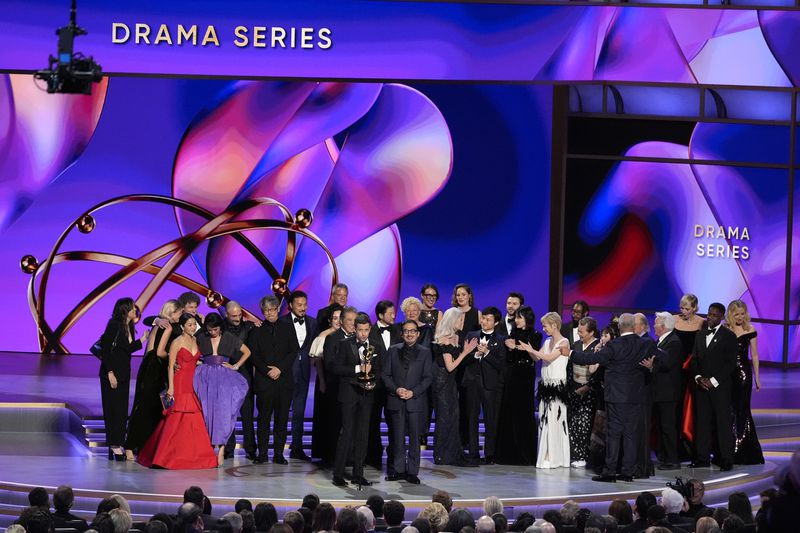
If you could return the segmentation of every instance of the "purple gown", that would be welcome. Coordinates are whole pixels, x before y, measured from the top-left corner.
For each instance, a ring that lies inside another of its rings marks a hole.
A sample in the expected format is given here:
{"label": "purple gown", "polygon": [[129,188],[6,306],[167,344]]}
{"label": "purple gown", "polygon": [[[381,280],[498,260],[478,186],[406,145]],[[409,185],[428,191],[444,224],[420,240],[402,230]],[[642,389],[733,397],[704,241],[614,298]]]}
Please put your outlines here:
{"label": "purple gown", "polygon": [[224,356],[207,355],[202,357],[204,364],[198,367],[194,376],[194,388],[202,406],[206,426],[212,445],[217,446],[225,445],[235,429],[236,420],[248,390],[248,385],[246,379],[236,371],[222,366],[222,362],[227,362],[228,358]]}

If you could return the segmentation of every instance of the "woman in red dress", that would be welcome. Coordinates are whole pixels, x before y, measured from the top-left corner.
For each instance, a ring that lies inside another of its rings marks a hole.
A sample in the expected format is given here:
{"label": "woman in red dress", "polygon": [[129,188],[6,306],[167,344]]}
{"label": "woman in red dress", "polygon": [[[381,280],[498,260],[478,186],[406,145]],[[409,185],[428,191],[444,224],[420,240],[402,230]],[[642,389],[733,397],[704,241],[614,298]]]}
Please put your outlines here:
{"label": "woman in red dress", "polygon": [[207,432],[200,403],[193,388],[193,379],[197,362],[200,355],[194,335],[197,325],[195,317],[185,312],[178,320],[182,330],[181,335],[172,342],[169,354],[168,379],[169,386],[166,394],[174,400],[174,404],[167,411],[165,416],[138,455],[138,463],[148,467],[158,467],[168,469],[192,469],[215,468],[218,463]]}

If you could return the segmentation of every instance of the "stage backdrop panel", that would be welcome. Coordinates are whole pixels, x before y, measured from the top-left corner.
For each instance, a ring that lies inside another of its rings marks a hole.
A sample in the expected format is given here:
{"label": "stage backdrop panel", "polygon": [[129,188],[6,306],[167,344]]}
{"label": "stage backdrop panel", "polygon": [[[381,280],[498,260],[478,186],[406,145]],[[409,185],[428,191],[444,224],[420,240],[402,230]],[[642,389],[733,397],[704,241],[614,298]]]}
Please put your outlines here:
{"label": "stage backdrop panel", "polygon": [[[307,207],[315,216],[310,228],[336,259],[340,279],[351,286],[351,303],[371,313],[378,299],[399,300],[418,293],[424,282],[438,283],[442,298],[440,308],[447,308],[454,283],[472,283],[478,306],[503,305],[508,290],[524,291],[538,315],[547,310],[551,88],[489,85],[182,80],[165,78],[111,78],[106,91],[83,109],[72,109],[70,102],[87,101],[85,96],[53,96],[38,92],[29,76],[2,76],[16,118],[9,124],[17,143],[28,149],[6,152],[2,179],[25,165],[31,177],[26,184],[3,192],[9,206],[1,227],[0,282],[8,302],[1,315],[14,326],[14,335],[4,337],[0,350],[38,351],[36,326],[28,308],[30,276],[20,271],[20,258],[29,253],[43,263],[59,236],[89,209],[113,198],[145,194],[181,199],[216,215],[258,198],[271,197],[285,204],[290,214]],[[143,255],[198,230],[205,219],[151,200],[113,204],[93,212],[95,227],[91,232],[70,231],[60,251],[115,255],[116,263]],[[86,312],[62,337],[65,349],[84,353],[101,332],[117,297],[139,295],[152,281],[154,272],[138,272],[87,307],[80,300],[122,268],[102,261],[72,261],[55,263],[45,294],[45,321],[53,330],[75,308]],[[270,291],[271,277],[233,237],[223,236],[202,242],[174,271],[239,302],[258,315],[257,300]],[[327,304],[332,278],[323,249],[309,238],[300,237],[288,287],[309,291],[312,311]],[[244,233],[280,270],[287,250],[287,232],[251,230]],[[156,314],[164,300],[186,290],[168,280],[155,292],[143,314]],[[284,220],[280,209],[264,204],[237,216],[232,223],[258,219]],[[55,138],[30,134],[35,121],[48,121],[65,131],[82,133]],[[58,113],[48,114],[41,105],[62,105]],[[156,267],[168,265],[169,253],[153,262]],[[192,244],[184,239],[175,246],[179,251]],[[68,154],[53,161],[52,152]]]}

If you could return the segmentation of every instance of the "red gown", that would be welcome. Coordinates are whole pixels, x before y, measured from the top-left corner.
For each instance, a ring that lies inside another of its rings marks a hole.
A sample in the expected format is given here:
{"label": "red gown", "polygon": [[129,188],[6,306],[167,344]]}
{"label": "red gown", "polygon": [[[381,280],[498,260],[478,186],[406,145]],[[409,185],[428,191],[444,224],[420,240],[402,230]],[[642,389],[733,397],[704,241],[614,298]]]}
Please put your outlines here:
{"label": "red gown", "polygon": [[174,405],[170,408],[140,452],[138,458],[139,463],[147,467],[159,467],[167,469],[200,469],[217,467],[217,458],[213,450],[204,420],[200,403],[193,388],[193,379],[199,352],[193,355],[186,347],[181,347],[177,354],[177,361],[181,366],[174,376]]}

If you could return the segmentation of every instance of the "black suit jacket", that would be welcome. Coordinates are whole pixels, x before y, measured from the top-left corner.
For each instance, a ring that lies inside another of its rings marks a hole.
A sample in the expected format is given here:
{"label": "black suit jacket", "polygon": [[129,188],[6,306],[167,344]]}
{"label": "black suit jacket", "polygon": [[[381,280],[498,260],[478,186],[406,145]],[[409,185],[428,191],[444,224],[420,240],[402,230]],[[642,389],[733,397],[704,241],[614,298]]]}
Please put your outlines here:
{"label": "black suit jacket", "polygon": [[[297,354],[295,333],[292,326],[285,322],[277,321],[273,324],[265,320],[260,327],[253,330],[248,337],[247,345],[250,350],[255,372],[254,377],[254,389],[263,389],[273,386],[286,386],[291,387],[293,383],[293,377],[292,373],[294,360]],[[268,377],[269,366],[274,366],[280,369],[281,375],[276,381]]]}
{"label": "black suit jacket", "polygon": [[[398,324],[392,324],[389,331],[390,337],[390,342],[389,346],[403,342],[402,333],[402,325]],[[372,326],[369,337],[369,341],[371,344],[383,346],[385,350],[389,350],[384,344],[383,339],[379,332],[379,328],[377,323]]]}
{"label": "black suit jacket", "polygon": [[[477,352],[477,348],[467,355],[460,366],[464,367],[462,382],[462,386],[479,386],[487,390],[497,390],[503,386],[503,376],[506,365],[506,358],[505,337],[495,330],[492,335],[493,339],[489,341],[490,350],[485,357],[477,360],[474,356]],[[480,338],[481,330],[467,333],[464,343],[473,338]]]}
{"label": "black suit jacket", "polygon": [[707,329],[703,329],[698,332],[695,341],[692,359],[690,363],[690,369],[692,380],[697,375],[707,378],[714,378],[719,383],[719,387],[725,388],[731,385],[731,377],[736,367],[737,349],[737,337],[730,329],[720,325],[710,344],[706,346]]}
{"label": "black suit jacket", "polygon": [[506,320],[507,316],[503,316],[500,322],[497,324],[495,329],[502,335],[509,337],[513,328],[513,317],[510,325]]}
{"label": "black suit jacket", "polygon": [[[387,389],[387,408],[391,410],[400,410],[404,408],[408,412],[421,412],[427,410],[427,392],[433,381],[432,355],[431,350],[424,346],[417,343],[411,348],[410,361],[407,370],[403,365],[402,357],[405,344],[400,343],[391,346],[387,352],[382,371],[382,377]],[[414,394],[410,400],[401,400],[395,391],[400,387],[411,390]]]}
{"label": "black suit jacket", "polygon": [[562,323],[560,330],[561,335],[569,341],[570,345],[574,344],[575,340],[573,338],[573,323],[571,319],[567,322]]}
{"label": "black suit jacket", "polygon": [[645,358],[656,354],[657,348],[653,340],[640,338],[634,334],[627,334],[612,340],[598,352],[583,352],[579,350],[573,351],[571,357],[573,363],[582,365],[599,363],[605,368],[604,383],[604,398],[606,402],[629,403],[641,403],[645,397],[645,376],[650,372],[639,364]]}
{"label": "black suit jacket", "polygon": [[114,320],[110,320],[100,340],[102,353],[100,372],[101,376],[113,371],[116,379],[123,382],[130,381],[131,367],[131,357],[132,353],[141,349],[142,344],[140,339],[136,339],[132,342],[129,342],[127,333],[125,330],[126,326],[119,322]]}
{"label": "black suit jacket", "polygon": [[658,343],[658,348],[662,353],[656,358],[653,370],[653,402],[675,402],[680,400],[682,376],[682,343],[677,334],[673,331],[666,336],[664,340]]}
{"label": "black suit jacket", "polygon": [[[331,362],[326,361],[326,367],[341,379],[338,400],[343,403],[355,403],[362,397],[365,391],[358,384],[355,367],[362,363],[359,355],[355,336],[345,339],[338,340]],[[378,380],[380,379],[383,361],[385,359],[386,353],[381,344],[371,344],[375,349],[372,360],[372,370]]]}
{"label": "black suit jacket", "polygon": [[292,313],[288,313],[277,320],[286,324],[291,332],[291,340],[293,348],[296,352],[296,358],[300,363],[300,370],[304,381],[309,381],[310,377],[310,367],[309,350],[313,341],[319,333],[317,327],[317,322],[313,317],[306,315],[304,318],[304,324],[306,336],[301,347],[298,342],[294,324],[294,318]]}

